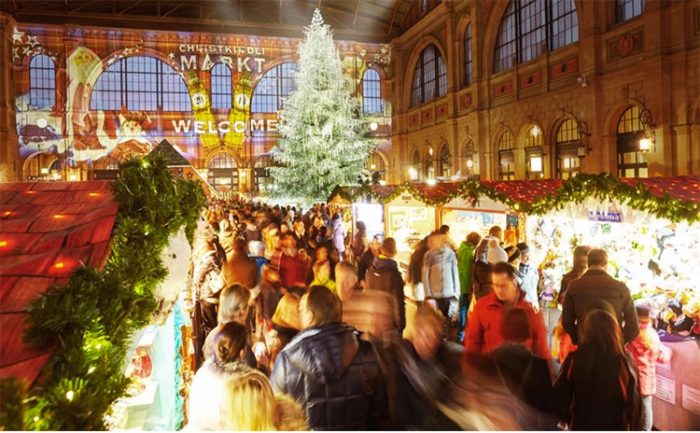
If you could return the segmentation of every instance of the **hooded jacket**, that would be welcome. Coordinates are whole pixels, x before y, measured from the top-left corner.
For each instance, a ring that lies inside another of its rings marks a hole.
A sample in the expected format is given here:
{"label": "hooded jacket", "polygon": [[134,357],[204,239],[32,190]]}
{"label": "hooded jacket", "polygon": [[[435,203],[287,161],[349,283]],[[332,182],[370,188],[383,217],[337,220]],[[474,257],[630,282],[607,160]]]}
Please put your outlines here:
{"label": "hooded jacket", "polygon": [[405,306],[404,283],[395,260],[382,256],[376,257],[365,275],[366,285],[366,290],[376,290],[386,292],[392,295],[396,300],[396,304],[398,308],[398,319],[399,331],[403,331],[406,323],[405,314]]}
{"label": "hooded jacket", "polygon": [[316,430],[371,430],[381,428],[386,412],[386,393],[378,359],[371,344],[358,338],[358,331],[343,322],[305,329],[297,335],[278,355],[271,376],[272,387],[275,392],[288,394],[303,406],[307,416],[309,428]]}
{"label": "hooded jacket", "polygon": [[422,280],[427,298],[455,298],[459,296],[461,290],[457,264],[457,259],[454,251],[447,246],[444,246],[438,249],[429,250],[424,257],[422,271]]}

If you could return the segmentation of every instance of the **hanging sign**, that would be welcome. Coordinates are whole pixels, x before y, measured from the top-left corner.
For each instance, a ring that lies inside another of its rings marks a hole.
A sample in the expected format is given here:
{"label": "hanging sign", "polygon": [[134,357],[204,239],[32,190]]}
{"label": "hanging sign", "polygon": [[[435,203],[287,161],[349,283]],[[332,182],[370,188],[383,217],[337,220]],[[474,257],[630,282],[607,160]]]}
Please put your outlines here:
{"label": "hanging sign", "polygon": [[622,222],[622,215],[620,212],[602,211],[598,211],[588,210],[588,218],[590,221],[605,222],[615,222],[619,223]]}

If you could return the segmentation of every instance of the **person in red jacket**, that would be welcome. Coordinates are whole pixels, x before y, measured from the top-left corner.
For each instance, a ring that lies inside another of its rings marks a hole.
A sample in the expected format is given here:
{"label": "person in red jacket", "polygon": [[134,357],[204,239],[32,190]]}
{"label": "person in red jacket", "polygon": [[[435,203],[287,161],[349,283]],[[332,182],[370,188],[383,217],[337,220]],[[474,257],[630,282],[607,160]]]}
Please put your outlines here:
{"label": "person in red jacket", "polygon": [[296,241],[291,233],[287,233],[281,236],[280,243],[280,249],[271,261],[271,264],[277,268],[279,272],[281,286],[286,289],[293,287],[306,287],[306,279],[308,272],[308,264],[307,262],[296,247]]}
{"label": "person in red jacket", "polygon": [[465,346],[466,352],[482,354],[488,353],[500,346],[505,340],[501,326],[506,312],[515,307],[523,308],[527,314],[531,329],[530,336],[524,343],[536,356],[546,360],[551,364],[551,356],[549,351],[544,323],[541,315],[535,312],[530,303],[525,300],[525,293],[518,288],[516,280],[516,269],[511,265],[505,262],[501,262],[494,265],[492,270],[493,292],[479,299],[469,320],[466,331]]}

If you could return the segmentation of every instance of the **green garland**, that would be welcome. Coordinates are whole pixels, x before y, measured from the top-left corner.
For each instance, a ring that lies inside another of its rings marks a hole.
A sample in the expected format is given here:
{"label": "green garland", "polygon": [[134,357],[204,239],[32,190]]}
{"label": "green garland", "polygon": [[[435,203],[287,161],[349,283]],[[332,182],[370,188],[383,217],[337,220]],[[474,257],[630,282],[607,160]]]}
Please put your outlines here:
{"label": "green garland", "polygon": [[336,188],[329,199],[339,196],[351,202],[363,197],[368,197],[381,204],[389,203],[405,192],[428,206],[440,207],[457,198],[471,199],[478,203],[479,197],[486,197],[501,203],[516,211],[536,215],[540,215],[563,208],[567,203],[580,203],[588,197],[594,197],[602,201],[608,199],[618,201],[634,209],[646,212],[659,218],[669,219],[674,222],[684,220],[692,223],[700,221],[700,203],[676,199],[666,195],[659,197],[652,194],[641,185],[631,186],[622,182],[617,178],[607,173],[601,174],[580,174],[563,182],[562,186],[552,194],[545,195],[530,203],[517,200],[475,179],[470,178],[460,182],[454,190],[443,196],[436,198],[425,197],[412,183],[406,182],[397,186],[388,194],[381,194],[382,189],[366,185],[349,188]]}
{"label": "green garland", "polygon": [[104,417],[115,400],[125,395],[129,380],[123,375],[127,351],[134,332],[148,324],[158,305],[154,293],[157,286],[168,274],[160,259],[161,252],[168,244],[170,236],[184,226],[190,240],[205,199],[200,186],[193,181],[180,179],[175,182],[162,158],[149,158],[129,160],[122,166],[120,179],[113,184],[113,194],[120,208],[113,232],[112,251],[103,270],[82,267],[75,270],[66,285],[46,292],[29,307],[30,324],[25,336],[28,342],[41,346],[51,345],[53,353],[34,386],[22,400],[15,381],[2,381],[3,400],[0,412],[0,428],[44,430],[105,430]]}

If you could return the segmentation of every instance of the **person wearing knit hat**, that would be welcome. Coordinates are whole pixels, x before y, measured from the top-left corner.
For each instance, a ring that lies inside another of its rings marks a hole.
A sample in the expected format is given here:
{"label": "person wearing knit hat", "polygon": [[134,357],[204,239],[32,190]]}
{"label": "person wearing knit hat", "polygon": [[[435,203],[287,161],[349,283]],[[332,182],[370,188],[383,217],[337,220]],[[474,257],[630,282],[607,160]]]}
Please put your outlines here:
{"label": "person wearing knit hat", "polygon": [[488,263],[492,265],[501,262],[508,262],[508,255],[505,251],[500,245],[498,239],[494,238],[490,238],[488,245],[488,251],[487,255]]}
{"label": "person wearing knit hat", "polygon": [[521,255],[520,250],[515,246],[510,246],[505,249],[505,250],[508,256],[508,263],[509,263],[515,267],[519,269]]}

